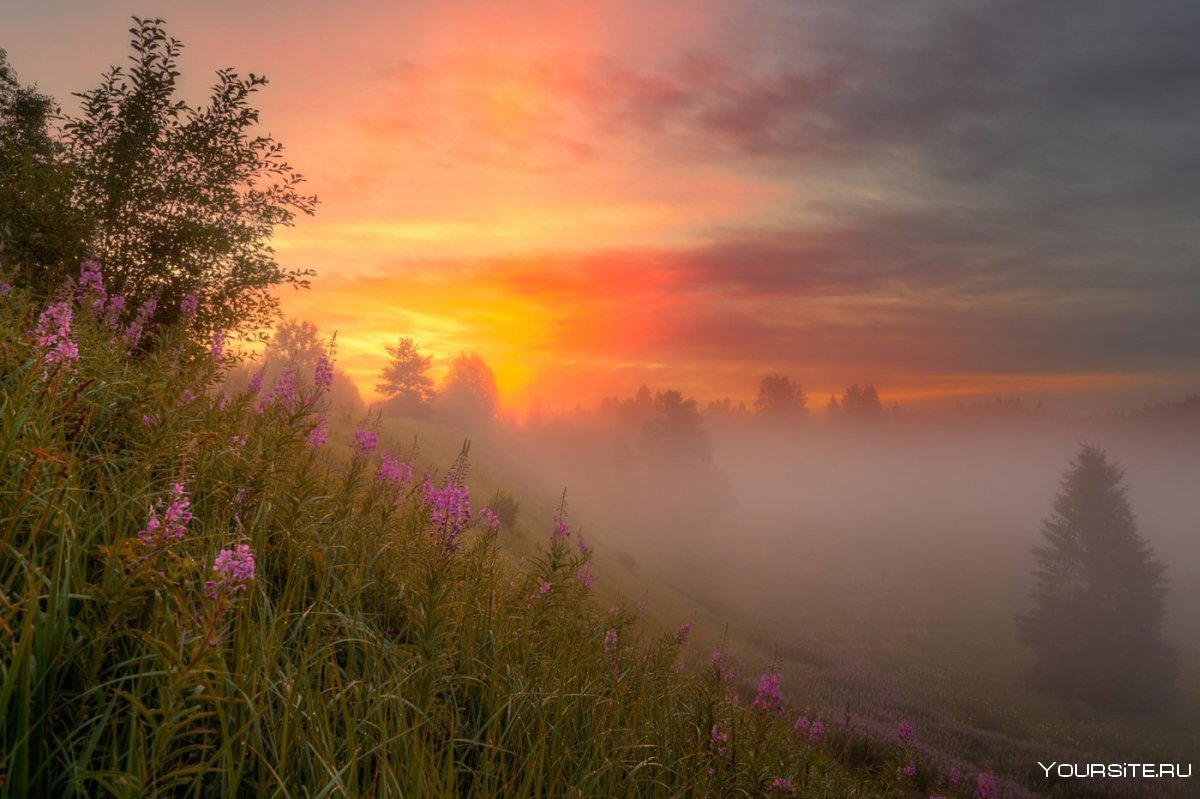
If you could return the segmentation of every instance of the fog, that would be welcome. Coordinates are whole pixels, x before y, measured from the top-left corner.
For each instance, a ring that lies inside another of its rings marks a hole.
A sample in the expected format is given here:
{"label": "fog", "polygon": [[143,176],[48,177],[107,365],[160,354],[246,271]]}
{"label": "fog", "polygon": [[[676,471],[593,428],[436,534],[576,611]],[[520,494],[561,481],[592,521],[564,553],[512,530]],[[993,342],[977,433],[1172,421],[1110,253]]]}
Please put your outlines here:
{"label": "fog", "polygon": [[[718,635],[749,646],[748,672],[776,658],[814,705],[857,704],[855,712],[882,722],[926,710],[928,725],[1010,732],[1013,747],[1028,734],[1012,702],[1036,708],[1039,735],[1056,744],[1106,749],[1118,757],[1137,735],[1143,752],[1164,758],[1200,732],[1190,713],[1200,702],[1200,406],[1190,400],[1120,416],[1070,419],[1046,413],[882,413],[862,420],[809,413],[786,424],[767,424],[751,413],[697,415],[703,447],[653,434],[654,412],[643,398],[481,435],[479,451],[508,452],[513,485],[554,498],[565,487],[572,519],[596,548],[598,580],[631,601],[643,596],[663,624],[691,621],[712,628],[704,644],[715,645]],[[1122,470],[1139,533],[1167,569],[1165,639],[1177,652],[1179,699],[1173,709],[1139,712],[1128,718],[1079,703],[1040,698],[1024,681],[1032,658],[1018,638],[1016,616],[1029,610],[1035,547],[1066,472],[1084,444],[1097,446]],[[1058,720],[1097,731],[1090,739],[1075,726],[1058,741],[1047,730]]]}

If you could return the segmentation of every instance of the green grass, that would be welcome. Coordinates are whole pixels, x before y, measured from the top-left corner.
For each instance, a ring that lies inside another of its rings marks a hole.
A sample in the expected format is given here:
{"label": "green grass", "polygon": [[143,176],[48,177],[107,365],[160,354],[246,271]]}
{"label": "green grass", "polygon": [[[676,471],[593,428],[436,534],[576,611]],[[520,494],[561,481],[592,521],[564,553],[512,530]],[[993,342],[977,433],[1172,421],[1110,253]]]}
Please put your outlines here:
{"label": "green grass", "polygon": [[[425,475],[436,486],[466,467],[438,443],[420,451],[416,481],[396,488],[375,479],[380,453],[351,453],[347,428],[335,424],[325,448],[307,445],[325,401],[315,387],[303,387],[293,402],[264,392],[222,398],[218,386],[222,369],[186,329],[156,331],[153,342],[133,354],[77,301],[71,336],[81,352],[77,363],[53,365],[28,334],[41,310],[17,291],[0,302],[0,796],[520,796],[764,796],[775,779],[789,779],[801,796],[915,796],[938,777],[926,767],[915,785],[900,782],[891,768],[849,766],[842,738],[814,744],[791,730],[792,716],[754,710],[742,688],[689,650],[684,635],[661,632],[627,609],[614,614],[576,576],[588,557],[567,541],[550,542],[546,499],[528,501],[520,534],[501,532],[528,556],[519,561],[477,522],[451,540],[418,484]],[[239,544],[254,548],[257,570],[244,590],[207,591],[217,553]],[[164,513],[176,484],[184,486],[193,515],[179,540],[141,535],[152,511]],[[410,443],[384,433],[382,445],[404,453]],[[729,737],[718,749],[710,737],[714,724]],[[484,473],[473,479],[500,485],[500,475]],[[439,459],[444,471],[421,473]]]}

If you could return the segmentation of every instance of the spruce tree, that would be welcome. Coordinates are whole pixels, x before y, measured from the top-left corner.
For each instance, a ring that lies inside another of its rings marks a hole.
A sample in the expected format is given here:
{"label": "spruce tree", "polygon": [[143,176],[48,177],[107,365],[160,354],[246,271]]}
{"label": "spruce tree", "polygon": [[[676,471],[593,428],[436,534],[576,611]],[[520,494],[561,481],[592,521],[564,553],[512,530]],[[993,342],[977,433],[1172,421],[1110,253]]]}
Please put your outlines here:
{"label": "spruce tree", "polygon": [[1052,515],[1042,522],[1043,543],[1033,549],[1036,563],[1032,610],[1019,617],[1021,639],[1035,651],[1035,662],[1030,679],[1037,688],[1064,698],[1116,710],[1144,709],[1162,704],[1171,695],[1174,679],[1173,652],[1162,639],[1166,584],[1163,565],[1155,560],[1152,549],[1138,532],[1121,471],[1096,446],[1084,445],[1064,475]]}

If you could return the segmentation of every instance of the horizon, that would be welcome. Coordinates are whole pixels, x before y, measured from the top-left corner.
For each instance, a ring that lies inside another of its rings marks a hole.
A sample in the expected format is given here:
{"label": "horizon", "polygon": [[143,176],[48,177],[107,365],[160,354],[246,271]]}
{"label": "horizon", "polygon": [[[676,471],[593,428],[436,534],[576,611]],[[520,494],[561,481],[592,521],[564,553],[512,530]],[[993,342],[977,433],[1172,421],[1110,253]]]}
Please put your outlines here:
{"label": "horizon", "polygon": [[[603,397],[674,388],[704,404],[727,396],[751,404],[760,377],[787,373],[803,387],[814,409],[851,384],[875,384],[886,406],[925,407],[1009,395],[1067,410],[1116,410],[1200,391],[1200,330],[1187,321],[1200,296],[1192,222],[1200,207],[1190,143],[1200,112],[1190,88],[1200,72],[1187,32],[1200,23],[1200,8],[1184,3],[1157,4],[1153,12],[1118,3],[1067,7],[853,3],[831,8],[811,4],[602,2],[580,6],[524,1],[514,4],[414,3],[397,10],[366,1],[337,16],[276,14],[284,5],[156,3],[171,35],[183,41],[182,84],[187,100],[201,102],[217,68],[264,74],[272,81],[255,99],[261,130],[275,136],[321,202],[315,215],[275,234],[281,265],[318,271],[311,291],[281,294],[284,313],[338,333],[339,361],[370,402],[386,344],[409,335],[435,360],[434,376],[460,351],[475,351],[495,369],[503,407],[514,414],[595,406]],[[74,114],[72,93],[92,88],[107,67],[125,62],[130,9],[119,3],[18,3],[7,12],[5,49],[22,82],[36,84]]]}

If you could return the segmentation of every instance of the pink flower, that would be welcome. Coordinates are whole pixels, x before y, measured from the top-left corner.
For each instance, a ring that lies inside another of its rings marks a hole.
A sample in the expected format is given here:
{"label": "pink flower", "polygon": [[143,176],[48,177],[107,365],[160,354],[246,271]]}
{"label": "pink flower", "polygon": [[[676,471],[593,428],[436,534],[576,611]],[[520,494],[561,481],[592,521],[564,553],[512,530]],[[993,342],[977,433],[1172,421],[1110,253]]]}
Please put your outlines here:
{"label": "pink flower", "polygon": [[721,730],[719,724],[715,723],[711,726],[709,747],[710,753],[718,757],[724,757],[727,751],[726,744],[728,740],[728,733]]}
{"label": "pink flower", "polygon": [[142,304],[125,331],[124,340],[127,346],[133,347],[139,344],[143,335],[145,326],[153,317],[157,309],[157,298],[151,298]]}
{"label": "pink flower", "polygon": [[769,789],[770,793],[786,796],[795,796],[795,789],[793,783],[788,779],[780,777],[776,777],[770,785]]}
{"label": "pink flower", "polygon": [[529,595],[527,604],[530,608],[536,603],[542,599],[542,597],[550,591],[552,587],[551,583],[547,582],[542,582],[536,593]]}
{"label": "pink flower", "polygon": [[469,494],[467,487],[451,479],[441,488],[435,487],[432,482],[426,481],[422,486],[423,499],[430,513],[431,535],[447,553],[457,551],[459,536],[471,521]]}
{"label": "pink flower", "polygon": [[898,768],[897,771],[898,775],[910,778],[916,777],[916,770],[915,763],[910,759],[907,764]]}
{"label": "pink flower", "polygon": [[278,402],[287,409],[291,409],[295,399],[295,388],[294,384],[295,372],[295,366],[289,366],[276,379],[272,387],[268,400]]}
{"label": "pink flower", "polygon": [[769,712],[780,710],[782,706],[782,700],[780,688],[781,677],[779,673],[773,670],[762,675],[758,686],[757,693],[752,705],[756,709]]}
{"label": "pink flower", "polygon": [[99,313],[103,312],[107,299],[107,295],[101,271],[101,266],[97,261],[87,260],[81,263],[80,275],[78,280],[79,298],[82,305],[89,305],[94,312]]}
{"label": "pink flower", "polygon": [[609,628],[605,633],[603,643],[604,653],[611,654],[616,651],[618,644],[618,634],[615,628]]}
{"label": "pink flower", "polygon": [[675,635],[677,640],[681,642],[687,638],[692,629],[692,624],[688,623],[683,623],[678,627]]}
{"label": "pink flower", "polygon": [[995,793],[995,776],[990,773],[980,773],[977,777],[977,786],[972,795],[972,799],[991,799]]}
{"label": "pink flower", "polygon": [[904,744],[911,743],[914,739],[914,730],[910,723],[905,720],[901,720],[898,724],[897,731],[897,736],[899,741]]}
{"label": "pink flower", "polygon": [[32,334],[37,345],[45,350],[45,365],[42,376],[43,381],[48,379],[55,365],[64,364],[69,368],[78,358],[78,345],[70,339],[73,314],[70,300],[63,300],[46,307],[40,314]]}
{"label": "pink flower", "polygon": [[327,443],[328,433],[327,429],[324,424],[320,424],[309,431],[306,441],[310,447],[317,448],[323,446]]}
{"label": "pink flower", "polygon": [[354,441],[353,448],[357,453],[366,455],[372,453],[377,448],[378,436],[377,432],[371,430],[361,429],[354,432]]}
{"label": "pink flower", "polygon": [[376,481],[384,482],[393,487],[398,487],[411,481],[413,474],[413,464],[399,461],[389,450],[382,453],[381,463],[376,472]]}
{"label": "pink flower", "polygon": [[264,366],[250,378],[247,389],[250,395],[257,394],[261,389],[265,375],[265,366]]}
{"label": "pink flower", "polygon": [[217,329],[212,334],[210,342],[210,359],[215,363],[220,362],[224,355],[225,334],[221,330]]}
{"label": "pink flower", "polygon": [[123,294],[118,294],[110,297],[108,303],[104,316],[104,321],[111,331],[115,332],[118,330],[120,317],[124,309],[126,299]]}
{"label": "pink flower", "polygon": [[163,507],[163,499],[159,500],[151,510],[146,526],[139,534],[139,538],[147,545],[154,544],[156,540],[163,542],[182,539],[186,533],[186,527],[193,515],[189,509],[190,500],[182,483],[176,482],[172,488],[171,501],[160,517],[158,512]]}
{"label": "pink flower", "polygon": [[478,511],[479,518],[483,519],[490,533],[497,534],[500,528],[501,522],[500,518],[489,508],[483,508]]}
{"label": "pink flower", "polygon": [[333,367],[330,359],[323,354],[316,364],[313,379],[315,387],[319,390],[324,390],[331,386],[333,378]]}
{"label": "pink flower", "polygon": [[589,560],[580,566],[576,572],[576,576],[585,589],[591,589],[595,582],[595,578],[592,563]]}
{"label": "pink flower", "polygon": [[815,744],[821,743],[824,739],[826,734],[825,726],[821,720],[814,720],[811,724],[809,736],[809,741]]}
{"label": "pink flower", "polygon": [[563,514],[559,514],[554,516],[553,520],[554,524],[550,539],[552,545],[559,542],[563,541],[570,536],[571,532]]}
{"label": "pink flower", "polygon": [[255,551],[248,545],[239,543],[234,550],[220,550],[212,567],[213,579],[205,583],[206,594],[215,601],[220,593],[230,594],[246,590],[248,584],[255,578]]}
{"label": "pink flower", "polygon": [[183,299],[180,304],[180,310],[183,317],[186,322],[191,322],[195,320],[198,310],[199,301],[195,293],[189,292]]}

